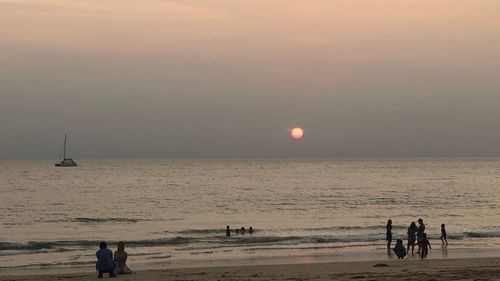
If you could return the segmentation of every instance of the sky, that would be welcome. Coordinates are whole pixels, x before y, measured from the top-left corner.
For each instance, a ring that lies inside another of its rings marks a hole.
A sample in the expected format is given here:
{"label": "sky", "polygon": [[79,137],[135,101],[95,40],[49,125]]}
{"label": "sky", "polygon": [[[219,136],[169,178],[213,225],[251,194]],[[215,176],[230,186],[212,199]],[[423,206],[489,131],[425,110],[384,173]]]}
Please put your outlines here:
{"label": "sky", "polygon": [[[33,158],[58,158],[65,132],[69,134],[69,151],[74,158],[213,158],[346,157],[477,157],[500,156],[500,1],[492,0],[224,0],[141,0],[0,0],[0,159]],[[305,136],[299,140],[289,137],[292,127],[303,127]]]}

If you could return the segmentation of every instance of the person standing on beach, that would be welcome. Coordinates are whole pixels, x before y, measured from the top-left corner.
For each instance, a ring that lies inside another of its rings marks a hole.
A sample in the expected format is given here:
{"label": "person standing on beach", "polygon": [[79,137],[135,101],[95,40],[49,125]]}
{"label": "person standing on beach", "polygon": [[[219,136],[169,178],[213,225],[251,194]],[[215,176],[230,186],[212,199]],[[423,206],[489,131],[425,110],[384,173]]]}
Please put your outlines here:
{"label": "person standing on beach", "polygon": [[409,227],[407,232],[408,238],[407,250],[408,254],[411,246],[411,249],[413,255],[414,253],[414,248],[416,240],[416,237],[417,227],[415,223],[416,222],[412,222]]}
{"label": "person standing on beach", "polygon": [[445,224],[441,224],[441,236],[440,238],[443,244],[446,244],[446,246],[448,245],[447,238],[447,233],[445,228]]}
{"label": "person standing on beach", "polygon": [[229,226],[227,226],[226,229],[226,237],[230,237],[231,236],[230,231],[231,231]]}
{"label": "person standing on beach", "polygon": [[423,223],[423,219],[419,218],[418,221],[419,225],[417,229],[417,237],[418,249],[417,253],[419,253],[421,252],[423,237],[424,239],[425,229],[425,224]]}
{"label": "person standing on beach", "polygon": [[389,219],[386,226],[386,232],[387,248],[388,252],[390,252],[392,239],[392,221],[393,220]]}

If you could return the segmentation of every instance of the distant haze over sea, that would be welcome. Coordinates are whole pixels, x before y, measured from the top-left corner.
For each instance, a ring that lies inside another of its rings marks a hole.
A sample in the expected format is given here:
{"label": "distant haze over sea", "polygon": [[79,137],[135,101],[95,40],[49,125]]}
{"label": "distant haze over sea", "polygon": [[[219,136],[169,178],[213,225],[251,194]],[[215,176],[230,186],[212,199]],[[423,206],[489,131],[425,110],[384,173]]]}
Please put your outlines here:
{"label": "distant haze over sea", "polygon": [[[352,1],[233,0],[165,1],[153,0],[65,1],[0,0],[0,159],[35,158],[57,158],[64,134],[69,133],[69,151],[76,158],[171,158],[380,157],[473,157],[500,156],[500,58],[500,2],[460,0],[425,1],[416,0]],[[305,133],[302,140],[291,139],[289,129],[302,126]]]}

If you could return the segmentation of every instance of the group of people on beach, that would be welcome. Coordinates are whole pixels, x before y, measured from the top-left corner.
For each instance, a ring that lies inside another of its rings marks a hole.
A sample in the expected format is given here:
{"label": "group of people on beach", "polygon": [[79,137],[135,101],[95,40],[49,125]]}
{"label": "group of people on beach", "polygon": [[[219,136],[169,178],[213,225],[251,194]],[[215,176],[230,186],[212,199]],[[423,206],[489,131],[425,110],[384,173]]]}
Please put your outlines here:
{"label": "group of people on beach", "polygon": [[[238,229],[237,227],[235,230],[234,229],[235,234],[245,234],[247,231],[245,227],[244,226]],[[230,226],[227,226],[226,229],[226,237],[230,237],[231,235],[231,231]],[[249,235],[250,234],[253,234],[254,231],[252,226],[250,226],[248,230]]]}
{"label": "group of people on beach", "polygon": [[[126,263],[128,256],[126,251],[124,242],[119,242],[117,245],[117,249],[114,254],[107,246],[106,242],[100,242],[100,248],[96,253],[97,258],[96,269],[98,273],[98,278],[102,278],[104,273],[108,273],[110,277],[116,277],[117,274],[130,274],[134,272],[129,269]],[[422,260],[426,258],[431,247],[427,234],[425,231],[425,225],[421,217],[418,221],[418,228],[415,222],[412,222],[408,228],[407,233],[407,248],[404,247],[402,239],[397,239],[395,246],[392,250],[397,255],[398,259],[404,259],[411,248],[412,256],[414,253],[415,243],[418,247],[417,253]],[[244,227],[238,228],[231,230],[230,226],[226,226],[226,236],[230,237],[232,231],[236,234],[243,234],[247,233],[252,234],[254,231],[251,225],[248,230]],[[386,226],[386,236],[388,253],[391,253],[392,233],[392,220],[389,219]],[[445,228],[445,224],[441,224],[441,236],[440,238],[443,244],[448,245],[447,237],[447,233]]]}
{"label": "group of people on beach", "polygon": [[[412,256],[414,253],[414,248],[416,243],[418,247],[417,253],[422,260],[426,258],[430,249],[432,249],[426,232],[425,231],[425,225],[422,218],[418,218],[418,228],[415,222],[412,222],[408,228],[407,233],[407,248],[404,247],[402,239],[397,239],[395,247],[393,249],[394,252],[399,259],[402,259],[408,254],[411,247]],[[392,236],[392,221],[393,220],[389,219],[386,226],[386,232],[387,248],[389,254],[391,250]],[[441,236],[440,238],[443,244],[448,245],[447,237],[447,233],[445,228],[445,224],[441,224]]]}
{"label": "group of people on beach", "polygon": [[100,249],[96,253],[97,258],[96,269],[98,273],[98,278],[102,278],[104,273],[108,273],[110,278],[114,277],[118,274],[130,274],[134,272],[129,269],[126,263],[128,256],[127,252],[125,250],[125,246],[124,242],[118,242],[117,249],[114,254],[111,250],[107,248],[107,242],[100,242]]}

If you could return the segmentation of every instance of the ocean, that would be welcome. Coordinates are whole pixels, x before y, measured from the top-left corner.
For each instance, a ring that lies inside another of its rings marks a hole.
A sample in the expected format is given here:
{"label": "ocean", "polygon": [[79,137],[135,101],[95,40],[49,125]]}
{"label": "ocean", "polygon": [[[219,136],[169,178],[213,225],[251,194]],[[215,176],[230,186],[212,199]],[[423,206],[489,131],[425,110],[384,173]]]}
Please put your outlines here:
{"label": "ocean", "polygon": [[[389,218],[393,220],[393,239],[405,239],[408,225],[419,218],[423,218],[434,249],[430,258],[452,256],[447,250],[460,249],[468,253],[480,249],[500,249],[500,159],[423,159],[355,159],[173,160],[78,160],[79,167],[69,168],[54,167],[53,160],[0,160],[0,274],[29,269],[68,269],[93,266],[99,242],[105,240],[114,251],[117,241],[124,241],[129,255],[129,266],[133,268],[210,265],[293,259],[300,262],[320,261],[329,257],[339,259],[367,257],[388,258],[385,248],[385,226]],[[439,240],[441,222],[446,224],[450,245],[445,251]],[[255,233],[224,235],[227,224],[233,229],[252,226]]]}

